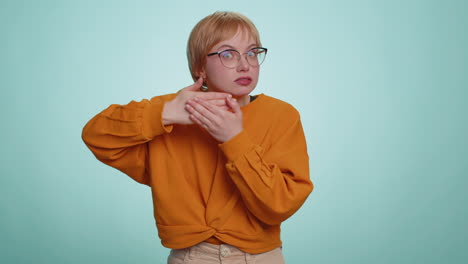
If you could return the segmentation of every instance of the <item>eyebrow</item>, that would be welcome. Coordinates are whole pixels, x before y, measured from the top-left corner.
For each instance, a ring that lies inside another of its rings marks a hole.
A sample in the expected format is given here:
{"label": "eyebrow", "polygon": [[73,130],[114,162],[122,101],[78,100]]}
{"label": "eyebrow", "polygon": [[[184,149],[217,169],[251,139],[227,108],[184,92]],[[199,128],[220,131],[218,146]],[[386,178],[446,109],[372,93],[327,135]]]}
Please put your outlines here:
{"label": "eyebrow", "polygon": [[[234,49],[236,48],[232,46],[227,44],[224,44],[220,46],[216,49],[219,50],[224,47],[231,48],[229,49]],[[254,43],[250,45],[247,47],[247,50],[252,49],[250,48],[255,47],[258,45]]]}

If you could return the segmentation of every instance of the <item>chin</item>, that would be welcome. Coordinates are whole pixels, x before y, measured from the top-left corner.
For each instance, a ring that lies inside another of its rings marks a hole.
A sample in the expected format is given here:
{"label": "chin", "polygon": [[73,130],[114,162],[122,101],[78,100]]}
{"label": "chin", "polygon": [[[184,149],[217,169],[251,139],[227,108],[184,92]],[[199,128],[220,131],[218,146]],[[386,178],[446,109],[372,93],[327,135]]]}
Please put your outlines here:
{"label": "chin", "polygon": [[252,83],[246,86],[236,85],[238,84],[232,85],[226,85],[227,89],[220,89],[216,87],[213,88],[212,91],[228,93],[235,97],[240,97],[248,95],[255,89],[257,83],[253,84]]}
{"label": "chin", "polygon": [[230,91],[230,93],[234,96],[242,96],[249,95],[255,88],[255,86],[250,86],[250,85],[248,86],[239,86],[233,87]]}

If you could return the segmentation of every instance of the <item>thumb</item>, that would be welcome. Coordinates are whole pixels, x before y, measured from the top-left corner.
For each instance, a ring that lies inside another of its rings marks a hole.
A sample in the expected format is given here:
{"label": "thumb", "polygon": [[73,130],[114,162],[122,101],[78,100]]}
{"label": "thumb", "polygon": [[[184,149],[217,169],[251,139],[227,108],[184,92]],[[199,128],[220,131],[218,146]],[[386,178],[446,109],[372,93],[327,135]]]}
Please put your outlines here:
{"label": "thumb", "polygon": [[241,112],[240,106],[235,98],[226,98],[227,103],[229,107],[233,110],[233,113],[237,113]]}
{"label": "thumb", "polygon": [[184,90],[193,91],[197,91],[202,86],[203,82],[203,78],[202,77],[198,77],[200,78],[193,84],[184,88]]}

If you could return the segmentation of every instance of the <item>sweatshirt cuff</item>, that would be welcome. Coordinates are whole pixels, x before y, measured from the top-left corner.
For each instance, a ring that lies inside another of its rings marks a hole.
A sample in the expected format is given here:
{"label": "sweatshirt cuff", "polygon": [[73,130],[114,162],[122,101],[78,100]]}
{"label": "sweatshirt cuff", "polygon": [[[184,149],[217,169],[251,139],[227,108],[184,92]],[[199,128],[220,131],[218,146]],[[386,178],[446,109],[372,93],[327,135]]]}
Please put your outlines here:
{"label": "sweatshirt cuff", "polygon": [[143,135],[147,138],[153,138],[156,136],[166,133],[170,133],[173,129],[173,125],[169,125],[165,126],[162,119],[162,113],[164,108],[165,102],[160,99],[155,100],[151,100],[149,104],[144,108],[142,118],[142,131]]}
{"label": "sweatshirt cuff", "polygon": [[238,134],[230,140],[218,145],[221,150],[222,150],[228,161],[234,162],[235,161],[241,156],[246,153],[255,146],[254,145],[253,143],[250,139],[247,133],[243,130]]}

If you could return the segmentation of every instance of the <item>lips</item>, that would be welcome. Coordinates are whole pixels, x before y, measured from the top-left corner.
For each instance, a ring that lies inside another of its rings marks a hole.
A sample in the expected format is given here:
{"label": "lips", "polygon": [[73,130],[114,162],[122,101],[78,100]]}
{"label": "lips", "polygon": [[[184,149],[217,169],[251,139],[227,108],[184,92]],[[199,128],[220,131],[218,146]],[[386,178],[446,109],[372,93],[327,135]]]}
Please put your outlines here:
{"label": "lips", "polygon": [[252,78],[247,76],[244,76],[239,78],[234,81],[235,82],[240,85],[244,86],[248,85],[252,82]]}

